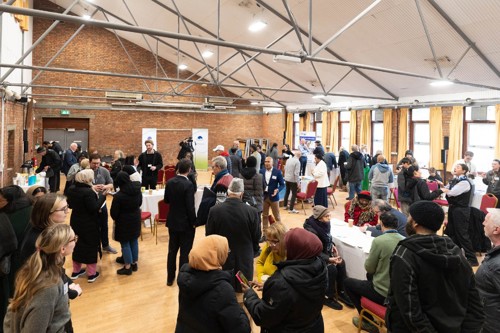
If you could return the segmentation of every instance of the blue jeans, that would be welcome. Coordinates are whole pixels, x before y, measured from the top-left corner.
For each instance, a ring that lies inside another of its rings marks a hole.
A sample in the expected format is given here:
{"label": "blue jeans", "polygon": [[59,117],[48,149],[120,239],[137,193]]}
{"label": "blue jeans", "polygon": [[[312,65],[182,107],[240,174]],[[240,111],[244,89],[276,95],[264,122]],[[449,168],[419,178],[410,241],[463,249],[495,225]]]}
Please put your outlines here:
{"label": "blue jeans", "polygon": [[307,156],[302,156],[299,158],[300,166],[300,175],[303,176],[306,174],[307,158]]}
{"label": "blue jeans", "polygon": [[123,259],[126,265],[127,264],[136,263],[138,260],[138,240],[137,238],[132,240],[124,242],[120,242],[122,250]]}
{"label": "blue jeans", "polygon": [[354,198],[355,194],[359,194],[357,193],[361,192],[361,182],[349,182],[349,200],[351,200]]}
{"label": "blue jeans", "polygon": [[388,195],[389,191],[387,187],[376,187],[372,186],[370,190],[372,198],[373,199],[381,199],[385,201],[388,201]]}

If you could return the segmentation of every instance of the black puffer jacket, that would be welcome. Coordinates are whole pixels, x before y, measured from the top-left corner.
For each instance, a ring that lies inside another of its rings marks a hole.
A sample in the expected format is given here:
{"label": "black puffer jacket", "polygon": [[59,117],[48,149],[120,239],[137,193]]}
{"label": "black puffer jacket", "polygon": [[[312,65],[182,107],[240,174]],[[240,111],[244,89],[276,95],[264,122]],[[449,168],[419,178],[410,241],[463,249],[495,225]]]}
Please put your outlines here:
{"label": "black puffer jacket", "polygon": [[321,313],[325,293],[327,285],[327,272],[325,262],[318,257],[310,259],[288,260],[277,264],[278,270],[268,279],[264,285],[262,301],[252,289],[245,292],[244,303],[256,324],[262,327],[262,333],[294,333],[324,333],[324,325]]}
{"label": "black puffer jacket", "polygon": [[[111,216],[115,222],[115,240],[120,242],[124,241],[125,242],[138,238],[140,236],[141,228],[141,212],[140,208],[142,204],[141,184],[138,182],[130,182],[129,182],[120,186],[120,190],[114,195],[110,212]],[[119,172],[120,176],[123,172]]]}
{"label": "black puffer jacket", "polygon": [[231,282],[232,278],[229,272],[220,270],[206,271],[195,270],[188,265],[190,264],[184,264],[181,268],[179,273],[177,282],[179,289],[179,309],[175,333],[220,333],[225,332],[246,333],[251,331],[248,318],[237,302]]}
{"label": "black puffer jacket", "polygon": [[350,182],[360,182],[363,180],[364,174],[365,160],[364,162],[363,154],[359,152],[352,152],[349,156],[346,167],[347,173],[347,180]]}

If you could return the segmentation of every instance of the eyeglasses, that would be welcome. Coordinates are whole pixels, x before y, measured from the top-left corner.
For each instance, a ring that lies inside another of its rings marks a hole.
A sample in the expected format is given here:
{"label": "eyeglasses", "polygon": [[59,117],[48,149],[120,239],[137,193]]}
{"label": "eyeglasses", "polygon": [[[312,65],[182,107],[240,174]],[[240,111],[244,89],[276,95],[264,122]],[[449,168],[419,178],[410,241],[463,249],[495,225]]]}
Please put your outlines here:
{"label": "eyeglasses", "polygon": [[269,240],[266,242],[270,245],[268,246],[277,246],[279,244],[279,240],[273,241],[274,240]]}
{"label": "eyeglasses", "polygon": [[67,205],[59,209],[54,210],[53,213],[56,212],[60,211],[64,211],[66,214],[69,210],[69,205]]}
{"label": "eyeglasses", "polygon": [[70,243],[74,241],[76,244],[78,240],[78,236],[76,234],[73,239],[69,240],[68,244],[69,243]]}

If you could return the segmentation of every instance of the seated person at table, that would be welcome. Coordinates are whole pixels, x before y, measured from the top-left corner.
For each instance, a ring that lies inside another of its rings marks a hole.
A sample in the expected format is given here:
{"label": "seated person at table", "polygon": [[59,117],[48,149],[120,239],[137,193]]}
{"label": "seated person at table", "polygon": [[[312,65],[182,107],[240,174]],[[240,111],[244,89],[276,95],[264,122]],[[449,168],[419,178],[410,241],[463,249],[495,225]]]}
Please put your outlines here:
{"label": "seated person at table", "polygon": [[362,191],[351,201],[347,201],[345,204],[345,222],[348,222],[348,219],[354,219],[354,226],[363,226],[366,224],[374,226],[377,224],[378,217],[377,216],[371,207],[371,203],[372,199],[371,195],[369,191]]}
{"label": "seated person at table", "polygon": [[[359,314],[361,311],[361,297],[367,298],[378,304],[383,305],[388,293],[390,282],[389,275],[390,259],[393,252],[400,240],[405,239],[397,231],[398,223],[398,219],[390,213],[383,213],[380,217],[383,234],[373,240],[369,255],[365,262],[368,280],[359,280],[348,277],[345,281],[345,289],[353,303]],[[369,332],[378,332],[377,328],[367,321],[363,321],[361,325],[362,329]],[[352,323],[357,327],[359,322],[359,317],[353,317]]]}
{"label": "seated person at table", "polygon": [[360,227],[360,229],[363,233],[367,230],[371,232],[371,237],[377,237],[383,234],[383,233],[380,221],[380,215],[386,213],[390,213],[395,216],[398,220],[398,225],[397,229],[398,233],[405,237],[407,237],[405,228],[407,223],[407,219],[406,215],[394,208],[389,204],[385,201],[381,199],[375,199],[372,203],[372,209],[377,215],[379,219],[379,223],[375,226],[370,226]]}
{"label": "seated person at table", "polygon": [[443,185],[443,181],[442,177],[438,174],[436,169],[437,168],[431,167],[427,170],[429,171],[429,175],[427,179],[429,181],[436,181],[439,185]]}
{"label": "seated person at table", "polygon": [[284,237],[287,231],[285,225],[280,222],[276,222],[269,227],[265,232],[266,242],[263,246],[261,253],[256,264],[257,280],[254,284],[258,285],[258,289],[262,289],[263,284],[277,269],[276,263],[280,262],[285,260],[286,256]]}
{"label": "seated person at table", "polygon": [[324,332],[324,324],[321,312],[323,305],[324,293],[327,286],[327,270],[324,261],[319,258],[323,247],[317,236],[301,228],[293,228],[285,234],[284,242],[287,253],[287,259],[277,264],[278,270],[265,282],[261,300],[252,288],[242,284],[242,288],[245,292],[244,297],[244,304],[256,324],[261,327],[261,332],[284,332],[291,333]]}
{"label": "seated person at table", "polygon": [[327,265],[328,275],[328,285],[325,296],[324,304],[336,310],[342,310],[342,305],[337,301],[339,300],[349,307],[354,307],[351,301],[344,291],[344,281],[347,276],[345,262],[340,256],[333,242],[331,234],[330,211],[325,207],[317,204],[313,209],[313,215],[308,218],[304,224],[304,228],[317,236],[321,240],[323,247],[322,253],[320,255]]}

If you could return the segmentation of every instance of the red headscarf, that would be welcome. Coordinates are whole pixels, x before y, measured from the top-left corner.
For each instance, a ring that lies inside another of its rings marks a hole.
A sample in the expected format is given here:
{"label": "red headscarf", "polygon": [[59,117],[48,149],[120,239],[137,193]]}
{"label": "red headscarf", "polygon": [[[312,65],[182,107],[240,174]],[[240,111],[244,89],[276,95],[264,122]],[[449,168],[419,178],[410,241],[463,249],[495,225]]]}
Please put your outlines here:
{"label": "red headscarf", "polygon": [[317,236],[310,232],[304,229],[300,228],[293,228],[285,234],[284,240],[285,242],[287,256],[287,260],[304,259],[311,258],[317,256],[321,253],[323,248],[322,244],[320,240]]}

